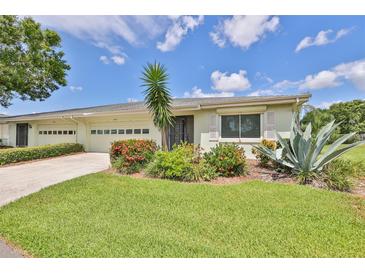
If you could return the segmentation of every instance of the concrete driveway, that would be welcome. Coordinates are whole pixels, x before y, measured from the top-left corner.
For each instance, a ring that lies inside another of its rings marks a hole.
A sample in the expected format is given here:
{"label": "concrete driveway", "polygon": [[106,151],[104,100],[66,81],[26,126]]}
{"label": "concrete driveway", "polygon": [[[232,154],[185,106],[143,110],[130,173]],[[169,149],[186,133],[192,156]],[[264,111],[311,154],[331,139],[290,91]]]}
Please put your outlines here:
{"label": "concrete driveway", "polygon": [[101,171],[106,169],[110,166],[109,155],[106,153],[84,153],[79,154],[48,159],[38,161],[0,168],[0,206],[4,205],[10,202],[22,197],[38,191],[45,187],[67,180],[84,175]]}

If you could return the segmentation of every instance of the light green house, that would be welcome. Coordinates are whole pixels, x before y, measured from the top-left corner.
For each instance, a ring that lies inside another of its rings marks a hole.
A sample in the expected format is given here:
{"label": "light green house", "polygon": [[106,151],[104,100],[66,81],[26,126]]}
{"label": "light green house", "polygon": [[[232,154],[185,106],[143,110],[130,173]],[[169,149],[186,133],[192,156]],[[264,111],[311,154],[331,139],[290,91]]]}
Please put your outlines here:
{"label": "light green house", "polygon": [[[293,113],[301,105],[309,100],[310,94],[289,96],[230,97],[222,98],[187,98],[173,100],[173,113],[175,117],[175,125],[169,129],[169,146],[182,141],[198,144],[206,151],[219,143],[231,142],[236,143],[244,147],[248,157],[252,157],[251,152],[251,146],[258,143],[263,139],[275,139],[275,130],[288,138]],[[135,138],[142,139],[152,139],[161,145],[161,134],[153,124],[151,116],[142,102],[127,103],[65,110],[32,114],[0,117],[0,138],[10,146],[31,146],[69,142],[75,142],[84,144],[86,151],[99,152],[107,152],[111,142],[115,140]]]}

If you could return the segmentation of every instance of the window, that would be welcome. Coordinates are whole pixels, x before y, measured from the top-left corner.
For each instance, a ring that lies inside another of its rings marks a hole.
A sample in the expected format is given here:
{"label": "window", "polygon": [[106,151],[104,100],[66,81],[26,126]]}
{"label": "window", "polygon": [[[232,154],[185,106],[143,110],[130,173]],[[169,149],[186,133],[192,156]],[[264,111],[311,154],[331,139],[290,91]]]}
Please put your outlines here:
{"label": "window", "polygon": [[134,129],[134,134],[141,134],[141,129]]}
{"label": "window", "polygon": [[70,130],[68,132],[69,135],[73,135],[74,131]]}
{"label": "window", "polygon": [[96,130],[91,130],[91,134],[94,135],[96,134]]}
{"label": "window", "polygon": [[104,132],[104,134],[110,134],[110,130],[109,129],[105,129]]}
{"label": "window", "polygon": [[53,132],[53,135],[57,135],[57,131],[55,129]]}
{"label": "window", "polygon": [[39,135],[42,135],[43,131],[39,131]]}
{"label": "window", "polygon": [[118,134],[124,134],[124,132],[125,134],[124,129],[118,129]]}
{"label": "window", "polygon": [[111,134],[117,134],[117,129],[112,129],[111,132]]}
{"label": "window", "polygon": [[261,134],[260,118],[260,114],[251,114],[249,115],[225,115],[221,117],[221,134],[222,138],[260,138]]}
{"label": "window", "polygon": [[239,115],[226,115],[221,117],[223,118],[221,119],[222,123],[222,131],[221,136],[222,134],[222,138],[239,138]]}
{"label": "window", "polygon": [[58,132],[58,135],[62,135],[62,131],[60,129]]}
{"label": "window", "polygon": [[47,131],[43,131],[43,135],[47,135]]}
{"label": "window", "polygon": [[254,114],[250,115],[242,115],[240,116],[241,120],[240,131],[241,138],[260,138],[260,114]]}
{"label": "window", "polygon": [[149,134],[149,129],[143,129],[142,132],[144,134]]}
{"label": "window", "polygon": [[52,135],[52,131],[48,131],[48,135]]}
{"label": "window", "polygon": [[100,135],[102,135],[103,134],[103,130],[97,130],[97,134]]}
{"label": "window", "polygon": [[127,129],[126,132],[126,134],[132,134],[133,130],[132,132],[132,129]]}

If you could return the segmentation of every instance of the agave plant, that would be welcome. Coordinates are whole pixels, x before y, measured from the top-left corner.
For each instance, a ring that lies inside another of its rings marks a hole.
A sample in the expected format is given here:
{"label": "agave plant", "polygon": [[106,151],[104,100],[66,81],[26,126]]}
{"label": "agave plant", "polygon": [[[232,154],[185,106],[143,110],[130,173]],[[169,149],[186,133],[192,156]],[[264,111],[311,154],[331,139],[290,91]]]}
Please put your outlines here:
{"label": "agave plant", "polygon": [[365,141],[358,142],[339,148],[345,141],[352,137],[355,133],[351,133],[344,135],[331,144],[328,150],[323,153],[321,152],[328,141],[331,135],[340,124],[340,123],[335,124],[335,121],[332,121],[320,129],[316,137],[312,137],[312,127],[310,122],[303,133],[300,127],[299,116],[295,115],[292,120],[290,138],[287,142],[278,132],[276,135],[281,147],[273,151],[262,145],[255,146],[256,149],[273,160],[292,169],[293,172],[299,175],[302,183],[306,183],[323,169],[324,166],[347,151],[361,144],[365,144]]}

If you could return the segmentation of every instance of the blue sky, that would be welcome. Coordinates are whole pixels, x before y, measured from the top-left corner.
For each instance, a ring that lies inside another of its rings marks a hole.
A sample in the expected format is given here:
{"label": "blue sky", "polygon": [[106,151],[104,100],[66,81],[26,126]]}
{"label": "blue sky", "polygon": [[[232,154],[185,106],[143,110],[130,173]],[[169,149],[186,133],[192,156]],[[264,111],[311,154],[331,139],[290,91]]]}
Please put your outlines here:
{"label": "blue sky", "polygon": [[118,103],[143,99],[140,77],[143,66],[148,62],[159,61],[167,67],[170,77],[170,89],[174,97],[281,95],[308,92],[312,93],[311,104],[321,107],[328,107],[331,103],[356,99],[365,99],[365,16],[207,16],[158,17],[150,16],[36,16],[36,20],[41,22],[43,26],[56,30],[60,33],[66,60],[72,67],[68,74],[68,86],[55,91],[50,98],[42,102],[35,102],[15,100],[8,109],[0,108],[0,113],[13,114],[29,113],[88,106]]}

